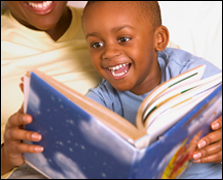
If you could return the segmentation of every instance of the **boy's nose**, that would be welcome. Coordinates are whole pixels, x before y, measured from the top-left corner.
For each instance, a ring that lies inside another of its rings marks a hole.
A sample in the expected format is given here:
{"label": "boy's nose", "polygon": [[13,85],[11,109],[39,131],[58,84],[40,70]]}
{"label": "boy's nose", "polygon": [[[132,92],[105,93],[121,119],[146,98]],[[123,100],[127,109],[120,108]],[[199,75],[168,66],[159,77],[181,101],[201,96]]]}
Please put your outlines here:
{"label": "boy's nose", "polygon": [[102,56],[102,59],[109,59],[109,60],[113,59],[113,58],[118,56],[121,55],[121,50],[116,46],[108,46],[108,44],[105,48],[104,52]]}

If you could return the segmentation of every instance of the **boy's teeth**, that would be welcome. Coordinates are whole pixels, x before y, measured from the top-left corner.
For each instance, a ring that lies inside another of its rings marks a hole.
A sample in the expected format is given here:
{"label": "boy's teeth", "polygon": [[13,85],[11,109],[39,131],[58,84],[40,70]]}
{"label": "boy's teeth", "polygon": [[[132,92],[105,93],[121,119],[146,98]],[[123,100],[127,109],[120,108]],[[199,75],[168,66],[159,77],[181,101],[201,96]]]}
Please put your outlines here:
{"label": "boy's teeth", "polygon": [[108,68],[111,72],[113,76],[118,77],[118,76],[122,76],[128,72],[127,70],[123,71],[124,72],[116,73],[118,72],[115,73],[116,70],[118,70],[123,67],[128,66],[129,63],[124,63],[126,64],[122,64],[112,67],[108,67]]}
{"label": "boy's teeth", "polygon": [[126,64],[122,64],[112,67],[108,67],[109,70],[114,71],[119,69],[120,68],[124,67],[130,63],[124,63]]}
{"label": "boy's teeth", "polygon": [[42,3],[38,3],[28,2],[28,5],[34,8],[38,9],[45,8],[50,5],[53,1],[43,1]]}
{"label": "boy's teeth", "polygon": [[112,75],[116,77],[121,76],[127,73],[127,70],[121,73],[115,74],[115,71],[111,71]]}

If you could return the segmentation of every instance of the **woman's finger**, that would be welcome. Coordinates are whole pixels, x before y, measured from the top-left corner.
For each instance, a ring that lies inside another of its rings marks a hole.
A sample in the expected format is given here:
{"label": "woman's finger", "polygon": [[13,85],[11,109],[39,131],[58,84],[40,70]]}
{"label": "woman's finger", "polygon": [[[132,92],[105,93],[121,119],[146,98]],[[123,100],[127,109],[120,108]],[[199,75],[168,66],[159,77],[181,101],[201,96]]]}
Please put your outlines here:
{"label": "woman's finger", "polygon": [[211,124],[211,128],[214,130],[216,130],[220,128],[222,128],[222,114],[220,117]]}
{"label": "woman's finger", "polygon": [[15,129],[10,129],[5,132],[4,137],[5,139],[13,141],[14,140],[16,141],[17,140],[21,141],[22,140],[37,141],[36,142],[41,140],[42,138],[43,137],[39,134],[35,132],[29,131],[22,129],[17,129],[13,128]]}
{"label": "woman's finger", "polygon": [[221,140],[217,142],[208,146],[207,147],[200,150],[196,151],[193,155],[194,162],[199,163],[216,162],[221,162],[222,160],[222,140]]}
{"label": "woman's finger", "polygon": [[17,152],[24,153],[39,153],[43,151],[45,149],[41,146],[35,145],[26,144],[24,143],[20,143],[16,148]]}
{"label": "woman's finger", "polygon": [[28,124],[32,122],[32,116],[31,116],[27,114],[23,114],[19,112],[16,113],[9,118],[7,124],[6,123],[6,128],[10,128],[17,127],[21,125]]}
{"label": "woman's finger", "polygon": [[216,130],[208,134],[201,139],[198,143],[198,148],[201,149],[209,145],[210,144],[211,144],[218,141],[222,139],[222,128],[217,130]]}

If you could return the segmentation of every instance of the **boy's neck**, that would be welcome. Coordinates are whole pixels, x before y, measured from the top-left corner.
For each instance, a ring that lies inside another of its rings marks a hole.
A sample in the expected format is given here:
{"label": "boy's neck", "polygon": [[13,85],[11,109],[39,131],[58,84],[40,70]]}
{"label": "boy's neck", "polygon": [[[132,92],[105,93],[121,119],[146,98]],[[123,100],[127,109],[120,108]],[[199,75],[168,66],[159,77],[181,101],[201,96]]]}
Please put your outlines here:
{"label": "boy's neck", "polygon": [[157,61],[157,69],[153,72],[155,73],[150,73],[150,77],[148,78],[151,80],[146,83],[140,86],[134,88],[134,90],[131,90],[129,91],[137,95],[142,95],[151,91],[159,85],[160,85],[161,81],[162,74],[161,69]]}

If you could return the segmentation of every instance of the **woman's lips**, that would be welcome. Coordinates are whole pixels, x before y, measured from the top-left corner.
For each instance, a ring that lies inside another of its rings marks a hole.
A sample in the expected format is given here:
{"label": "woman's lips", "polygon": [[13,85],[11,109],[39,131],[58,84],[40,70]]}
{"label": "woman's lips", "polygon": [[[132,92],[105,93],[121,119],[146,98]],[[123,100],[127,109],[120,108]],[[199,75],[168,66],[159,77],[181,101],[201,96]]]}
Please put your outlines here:
{"label": "woman's lips", "polygon": [[25,6],[29,8],[30,10],[36,14],[41,15],[45,15],[51,12],[53,9],[55,5],[55,1],[49,1],[37,2],[33,1],[29,1],[25,3]]}

